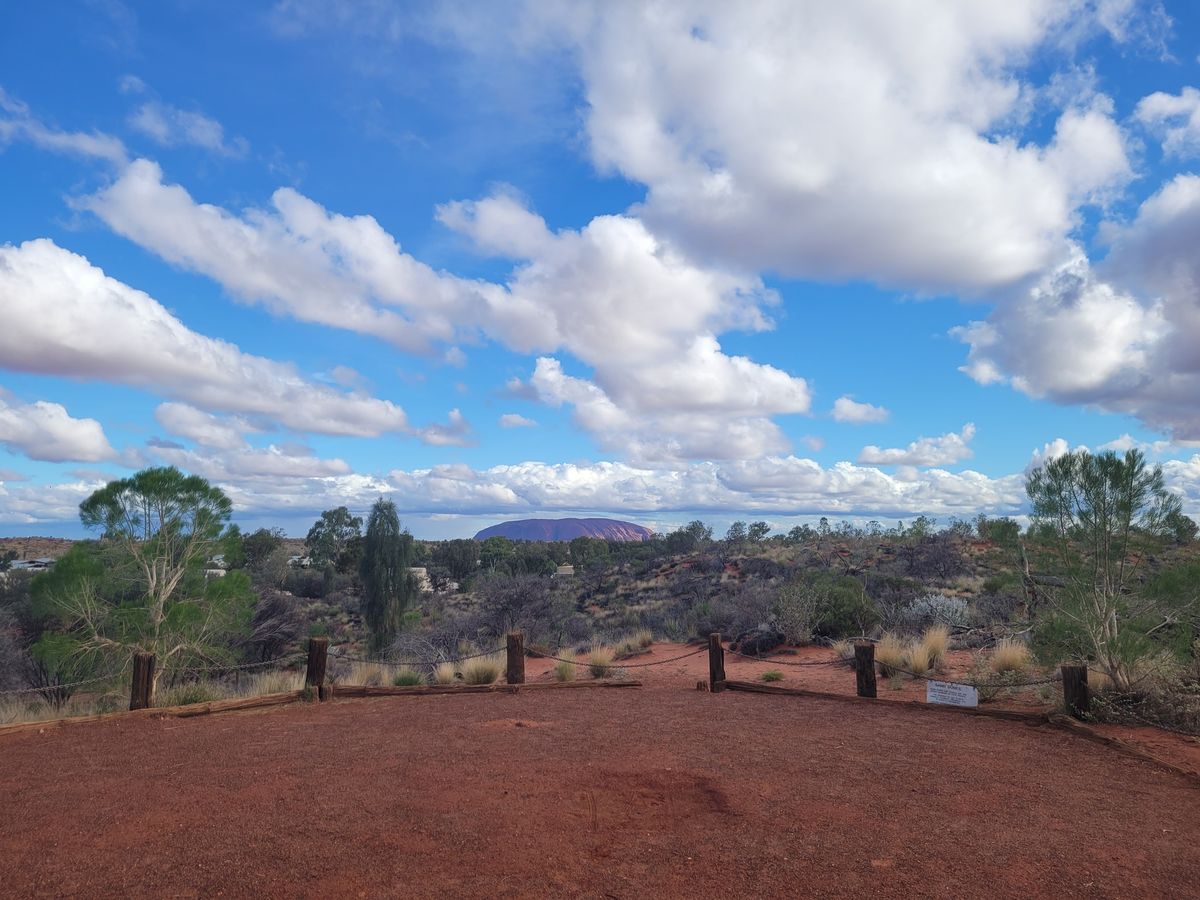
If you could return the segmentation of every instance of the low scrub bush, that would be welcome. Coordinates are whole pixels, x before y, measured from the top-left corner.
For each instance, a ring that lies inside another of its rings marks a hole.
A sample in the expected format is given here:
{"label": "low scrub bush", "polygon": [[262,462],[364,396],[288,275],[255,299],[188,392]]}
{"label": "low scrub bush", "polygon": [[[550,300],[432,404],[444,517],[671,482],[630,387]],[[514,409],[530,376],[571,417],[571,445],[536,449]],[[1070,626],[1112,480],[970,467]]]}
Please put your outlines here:
{"label": "low scrub bush", "polygon": [[409,667],[405,666],[399,669],[393,677],[392,682],[393,686],[417,686],[425,684],[425,680],[421,674]]}
{"label": "low scrub bush", "polygon": [[909,604],[897,611],[895,624],[902,627],[921,628],[937,624],[949,626],[966,626],[968,622],[968,605],[966,600],[935,593],[931,593],[915,599]]}
{"label": "low scrub bush", "polygon": [[760,677],[763,682],[777,682],[783,680],[784,676],[782,672],[778,670],[770,670],[763,672]]}
{"label": "low scrub bush", "polygon": [[614,651],[609,647],[600,645],[592,647],[588,654],[588,669],[593,678],[604,678],[608,673],[614,658]]}
{"label": "low scrub bush", "polygon": [[1026,644],[1020,641],[1011,639],[1005,639],[998,642],[990,657],[990,666],[993,672],[1000,675],[1008,673],[1022,673],[1030,667],[1032,660],[1029,648]]}
{"label": "low scrub bush", "polygon": [[432,676],[434,683],[441,685],[447,685],[456,683],[456,671],[453,663],[449,662],[441,662],[434,668]]}
{"label": "low scrub bush", "polygon": [[875,658],[881,677],[888,678],[896,674],[905,662],[905,646],[899,637],[893,633],[889,632],[875,645]]}
{"label": "low scrub bush", "polygon": [[498,653],[466,660],[461,667],[461,673],[465,683],[475,685],[492,684],[498,679],[505,665],[505,656]]}

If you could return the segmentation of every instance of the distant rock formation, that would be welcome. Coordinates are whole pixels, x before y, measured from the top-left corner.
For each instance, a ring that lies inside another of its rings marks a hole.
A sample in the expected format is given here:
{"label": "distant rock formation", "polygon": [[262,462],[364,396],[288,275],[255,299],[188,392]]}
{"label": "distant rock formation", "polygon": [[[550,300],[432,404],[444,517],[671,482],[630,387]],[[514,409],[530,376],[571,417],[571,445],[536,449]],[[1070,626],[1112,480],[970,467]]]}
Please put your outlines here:
{"label": "distant rock formation", "polygon": [[653,532],[643,526],[632,523],[604,518],[566,518],[562,519],[530,519],[505,522],[485,528],[475,535],[475,540],[483,540],[489,537],[500,536],[513,540],[548,541],[567,541],[583,536],[618,541],[643,541],[651,538]]}

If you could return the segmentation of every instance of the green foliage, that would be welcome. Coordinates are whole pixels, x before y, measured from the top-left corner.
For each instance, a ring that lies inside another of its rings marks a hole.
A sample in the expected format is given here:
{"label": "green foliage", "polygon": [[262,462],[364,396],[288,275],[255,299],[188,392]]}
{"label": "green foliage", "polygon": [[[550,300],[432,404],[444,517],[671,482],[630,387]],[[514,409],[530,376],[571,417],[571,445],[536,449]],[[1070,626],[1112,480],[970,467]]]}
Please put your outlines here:
{"label": "green foliage", "polygon": [[363,594],[362,599],[364,620],[369,631],[372,648],[377,651],[389,645],[402,628],[404,614],[416,595],[417,585],[409,569],[413,552],[413,541],[410,533],[401,530],[397,511],[394,502],[380,498],[371,508],[360,566]]}
{"label": "green foliage", "polygon": [[132,477],[109,483],[80,504],[81,521],[89,528],[103,530],[104,544],[78,543],[51,571],[35,580],[32,590],[35,605],[53,620],[56,630],[38,641],[37,655],[46,662],[71,659],[88,668],[120,669],[136,649],[156,653],[159,671],[182,661],[229,659],[232,638],[246,630],[254,597],[244,571],[231,571],[223,578],[205,578],[206,563],[225,538],[224,528],[232,509],[224,493],[204,480],[170,467],[143,470]]}
{"label": "green foliage", "polygon": [[1194,520],[1179,510],[1171,510],[1164,519],[1164,528],[1176,544],[1186,545],[1195,541],[1200,528]]}
{"label": "green foliage", "polygon": [[419,686],[425,684],[425,680],[420,673],[408,667],[404,667],[397,671],[392,680],[392,684],[399,687],[408,686]]}
{"label": "green foliage", "polygon": [[314,566],[321,568],[332,563],[339,572],[350,572],[354,570],[361,547],[359,541],[361,537],[362,519],[351,514],[347,507],[344,506],[324,511],[308,532],[305,541],[305,546]]}
{"label": "green foliage", "polygon": [[[1031,500],[1035,522],[1049,537],[1067,586],[1054,592],[1050,609],[1041,613],[1046,620],[1035,631],[1035,641],[1040,648],[1076,649],[1074,658],[1093,659],[1120,691],[1133,687],[1138,660],[1153,652],[1163,628],[1177,628],[1183,609],[1166,598],[1170,588],[1164,581],[1160,589],[1141,591],[1132,579],[1134,550],[1147,550],[1170,535],[1169,525],[1180,515],[1180,499],[1166,490],[1161,466],[1149,467],[1140,451],[1130,450],[1122,458],[1111,452],[1095,455],[1080,450],[1051,460],[1028,475],[1025,488]],[[1196,598],[1186,600],[1186,615],[1195,614]]]}
{"label": "green foliage", "polygon": [[879,612],[867,596],[861,583],[853,577],[820,573],[810,576],[810,584],[819,594],[813,633],[830,638],[863,635],[880,622]]}
{"label": "green foliage", "polygon": [[283,532],[279,529],[260,528],[255,531],[242,537],[242,553],[247,567],[256,571],[262,569],[274,552],[282,546]]}
{"label": "green foliage", "polygon": [[16,560],[18,554],[13,550],[8,550],[0,553],[0,572],[7,572],[11,567],[12,562]]}
{"label": "green foliage", "polygon": [[474,574],[479,558],[480,544],[472,539],[455,539],[437,544],[432,551],[433,562],[447,569],[452,579],[462,585]]}
{"label": "green foliage", "polygon": [[764,521],[757,521],[750,524],[747,529],[746,538],[751,544],[758,544],[765,540],[770,533],[771,529],[770,524]]}
{"label": "green foliage", "polygon": [[731,547],[739,547],[745,543],[747,539],[747,524],[743,521],[735,521],[728,528],[725,536],[725,540]]}
{"label": "green foliage", "polygon": [[763,682],[775,682],[782,681],[784,677],[783,673],[778,670],[770,670],[763,672],[760,677]]}

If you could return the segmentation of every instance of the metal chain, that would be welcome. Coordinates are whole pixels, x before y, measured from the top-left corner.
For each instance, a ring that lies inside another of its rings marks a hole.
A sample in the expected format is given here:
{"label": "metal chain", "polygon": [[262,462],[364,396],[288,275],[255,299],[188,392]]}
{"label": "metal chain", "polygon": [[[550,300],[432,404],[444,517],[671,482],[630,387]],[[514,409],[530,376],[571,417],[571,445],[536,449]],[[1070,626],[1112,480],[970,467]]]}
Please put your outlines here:
{"label": "metal chain", "polygon": [[771,658],[746,654],[732,649],[726,648],[725,652],[750,660],[758,662],[766,662],[793,667],[822,666],[846,664],[847,660],[840,657],[832,660],[808,661],[789,661],[777,658]]}
{"label": "metal chain", "polygon": [[[640,663],[622,663],[618,661],[603,664],[603,668],[640,668],[661,665],[685,659],[707,651],[708,647],[700,647],[690,652],[674,657],[666,659]],[[539,653],[539,657],[566,663],[581,667],[590,667],[594,663],[565,658],[545,653]]]}
{"label": "metal chain", "polygon": [[1010,682],[990,680],[978,681],[960,680],[932,677],[907,670],[897,665],[876,660],[876,664],[889,672],[906,674],[918,680],[932,681],[978,688],[1009,688],[1037,686],[1055,683],[1061,680],[1061,674],[1020,682]]}
{"label": "metal chain", "polygon": [[12,689],[0,691],[0,695],[28,694],[33,693],[43,694],[57,690],[76,687],[111,680],[123,674],[123,672],[116,673],[69,683],[50,685],[39,687],[19,689]]}

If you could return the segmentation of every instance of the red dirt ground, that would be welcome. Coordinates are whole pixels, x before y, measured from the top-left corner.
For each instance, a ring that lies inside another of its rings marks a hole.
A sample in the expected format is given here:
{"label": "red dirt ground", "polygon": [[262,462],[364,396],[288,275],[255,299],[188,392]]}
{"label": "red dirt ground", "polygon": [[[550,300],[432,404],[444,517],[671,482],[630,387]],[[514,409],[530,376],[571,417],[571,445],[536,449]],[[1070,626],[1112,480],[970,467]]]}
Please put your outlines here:
{"label": "red dirt ground", "polygon": [[1,736],[0,884],[7,895],[148,896],[658,897],[795,896],[1101,897],[1200,896],[1200,789],[1187,779],[1051,727],[923,712],[885,703],[852,706],[837,701],[686,689],[696,659],[645,671],[645,688],[353,700],[192,719],[128,719]]}

